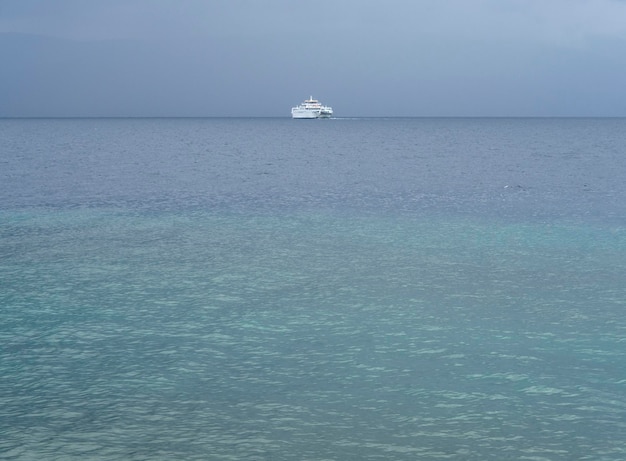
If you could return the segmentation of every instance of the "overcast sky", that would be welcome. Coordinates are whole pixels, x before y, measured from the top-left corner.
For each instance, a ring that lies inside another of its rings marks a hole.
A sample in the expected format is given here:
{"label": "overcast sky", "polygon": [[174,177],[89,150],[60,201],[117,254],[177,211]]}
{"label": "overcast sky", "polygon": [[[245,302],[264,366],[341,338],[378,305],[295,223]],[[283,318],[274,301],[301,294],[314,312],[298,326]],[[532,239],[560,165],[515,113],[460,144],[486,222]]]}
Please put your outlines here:
{"label": "overcast sky", "polygon": [[289,116],[290,108],[311,95],[334,107],[336,116],[626,116],[626,0],[139,0],[0,0],[0,116]]}

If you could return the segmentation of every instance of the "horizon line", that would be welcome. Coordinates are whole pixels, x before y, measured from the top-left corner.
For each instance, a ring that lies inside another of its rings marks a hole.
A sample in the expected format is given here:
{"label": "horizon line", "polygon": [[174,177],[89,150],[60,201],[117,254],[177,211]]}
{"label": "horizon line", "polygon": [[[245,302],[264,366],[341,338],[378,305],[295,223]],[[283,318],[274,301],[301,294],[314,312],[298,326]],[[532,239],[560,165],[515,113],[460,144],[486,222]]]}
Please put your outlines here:
{"label": "horizon line", "polygon": [[[553,119],[557,118],[566,119],[594,119],[609,118],[613,119],[626,118],[626,115],[367,115],[363,116],[359,115],[347,115],[343,116],[331,117],[323,120],[382,119],[498,119]],[[18,116],[0,115],[0,120],[31,119],[292,119],[290,115],[282,116],[226,115],[116,115],[44,115]]]}

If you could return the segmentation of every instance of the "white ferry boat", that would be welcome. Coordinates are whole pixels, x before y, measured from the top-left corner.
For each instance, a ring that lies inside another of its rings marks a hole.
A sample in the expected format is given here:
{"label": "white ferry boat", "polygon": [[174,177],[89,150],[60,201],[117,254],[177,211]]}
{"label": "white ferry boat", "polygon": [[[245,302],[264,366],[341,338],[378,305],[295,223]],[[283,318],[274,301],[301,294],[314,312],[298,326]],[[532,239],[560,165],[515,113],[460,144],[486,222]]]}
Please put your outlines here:
{"label": "white ferry boat", "polygon": [[328,106],[323,106],[318,100],[314,100],[312,96],[299,105],[291,109],[292,118],[297,119],[305,119],[330,118],[333,114],[333,109]]}

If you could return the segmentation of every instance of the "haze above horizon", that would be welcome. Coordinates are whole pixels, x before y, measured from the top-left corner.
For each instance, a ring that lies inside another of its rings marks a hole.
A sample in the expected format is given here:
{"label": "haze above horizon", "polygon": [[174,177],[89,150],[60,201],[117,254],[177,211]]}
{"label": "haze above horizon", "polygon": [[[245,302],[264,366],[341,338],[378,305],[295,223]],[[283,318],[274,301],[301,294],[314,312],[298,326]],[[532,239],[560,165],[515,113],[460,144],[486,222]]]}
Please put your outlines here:
{"label": "haze above horizon", "polygon": [[518,116],[615,117],[626,116],[626,92],[622,90],[626,75],[626,1],[620,0],[524,0],[468,2],[464,0],[391,0],[384,2],[348,0],[320,0],[314,3],[272,0],[262,2],[197,0],[115,0],[88,2],[78,0],[3,0],[0,5],[0,117],[288,117],[290,108],[311,95],[334,108],[336,117],[397,116]]}

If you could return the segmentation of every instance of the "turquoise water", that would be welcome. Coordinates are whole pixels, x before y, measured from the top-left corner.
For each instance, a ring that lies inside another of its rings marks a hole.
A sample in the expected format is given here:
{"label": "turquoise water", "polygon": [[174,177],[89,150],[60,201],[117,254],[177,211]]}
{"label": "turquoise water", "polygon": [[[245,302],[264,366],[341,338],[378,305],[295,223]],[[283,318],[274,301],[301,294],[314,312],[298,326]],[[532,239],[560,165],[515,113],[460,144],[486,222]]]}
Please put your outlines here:
{"label": "turquoise water", "polygon": [[[2,121],[4,167],[0,221],[0,458],[13,460],[196,459],[302,460],[425,459],[492,460],[620,460],[626,458],[626,238],[622,178],[624,159],[618,161],[623,120],[367,120],[300,123],[278,120]],[[297,148],[310,134],[325,134],[325,150],[316,157]],[[583,125],[588,131],[576,141],[562,133],[580,133]],[[256,132],[266,142],[257,146],[251,139]],[[466,149],[473,132],[478,146]],[[106,132],[95,140],[84,133]]]}

